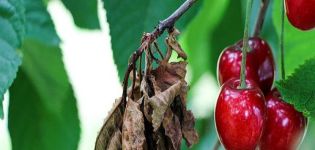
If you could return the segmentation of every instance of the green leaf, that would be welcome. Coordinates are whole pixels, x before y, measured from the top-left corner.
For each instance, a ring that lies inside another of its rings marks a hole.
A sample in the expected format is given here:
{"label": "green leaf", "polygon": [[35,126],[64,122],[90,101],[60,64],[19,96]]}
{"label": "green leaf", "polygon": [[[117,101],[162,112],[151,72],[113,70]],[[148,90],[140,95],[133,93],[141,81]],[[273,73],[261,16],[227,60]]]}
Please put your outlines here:
{"label": "green leaf", "polygon": [[13,85],[10,89],[9,122],[9,129],[12,142],[12,146],[13,150],[31,150],[35,149],[54,150],[66,150],[77,149],[80,130],[75,98],[64,69],[61,57],[60,49],[56,47],[49,47],[39,42],[26,40],[23,46],[24,53],[23,64]]}
{"label": "green leaf", "polygon": [[16,76],[16,73],[21,62],[20,58],[17,53],[16,49],[20,47],[22,39],[24,35],[24,9],[22,4],[20,0],[2,0],[0,3],[0,61],[0,75],[1,73],[0,82],[0,118],[3,118],[3,108],[2,106],[3,96],[7,89],[9,88]]}
{"label": "green leaf", "polygon": [[16,47],[20,47],[22,43],[23,38],[25,33],[25,15],[24,0],[8,0],[14,7],[16,12],[15,13],[10,19],[10,21],[15,32],[16,32],[16,37],[17,35],[18,42]]}
{"label": "green leaf", "polygon": [[[144,32],[151,32],[158,23],[158,21],[163,20],[176,10],[185,0],[168,1],[158,0],[103,0],[106,11],[107,19],[109,24],[112,43],[113,54],[115,62],[117,66],[120,79],[122,79],[127,67],[128,61],[130,56],[140,45],[141,37]],[[190,19],[193,17],[200,2],[197,2],[192,9],[187,12],[176,24],[176,27],[180,30],[182,30]],[[161,36],[160,41],[165,40]],[[161,48],[164,42],[161,42]]]}
{"label": "green leaf", "polygon": [[0,93],[0,118],[3,118],[3,109],[2,104],[3,96],[7,89],[9,88],[13,81],[16,76],[16,73],[18,69],[18,67],[21,63],[20,57],[17,54],[14,48],[9,45],[4,41],[1,38],[0,41],[0,65],[1,63],[0,70],[0,75],[1,73],[0,80],[0,86],[1,84]]}
{"label": "green leaf", "polygon": [[[307,60],[315,56],[314,46],[314,42],[313,41],[311,41],[315,39],[315,30],[305,31],[307,32],[299,30],[292,26],[285,15],[284,45],[285,47],[285,63],[286,75],[290,75],[297,67],[301,65]],[[273,13],[273,19],[274,25],[276,28],[277,34],[279,35],[281,30],[280,26],[281,20],[281,4],[280,6],[281,1],[279,0],[274,0]]]}
{"label": "green leaf", "polygon": [[76,100],[63,63],[62,58],[61,50],[58,46],[58,37],[55,31],[54,26],[44,5],[41,0],[25,0],[26,5],[27,31],[22,45],[23,59],[23,63],[15,81],[10,89],[9,118],[8,125],[12,143],[12,150],[19,150],[21,149],[26,150],[40,149],[49,150],[72,150],[77,149],[80,133],[78,111],[76,105]]}
{"label": "green leaf", "polygon": [[54,46],[58,46],[60,42],[60,39],[57,34],[55,30],[54,25],[51,19],[49,14],[46,9],[46,7],[44,7],[42,3],[37,2],[35,3],[31,1],[39,1],[37,0],[25,0],[26,14],[26,18],[27,22],[26,27],[27,37],[33,39],[35,39],[46,44]]}
{"label": "green leaf", "polygon": [[14,7],[6,0],[2,0],[1,2],[0,0],[0,12],[1,16],[6,17],[4,18],[9,18],[14,15],[15,11]]}
{"label": "green leaf", "polygon": [[286,79],[281,81],[277,82],[277,87],[281,93],[282,96],[285,101],[291,104],[293,104],[296,109],[301,112],[306,116],[313,117],[315,117],[315,58],[312,58],[304,63],[304,64],[297,69],[296,68],[295,72]]}
{"label": "green leaf", "polygon": [[[226,43],[225,39],[229,39],[230,34],[227,35],[221,34],[218,37],[218,32],[222,32],[225,30],[219,28],[223,26],[224,29],[233,29],[230,27],[231,23],[226,22],[227,24],[224,23],[225,21],[234,20],[238,22],[239,17],[226,19],[226,17],[235,15],[236,16],[240,16],[235,11],[227,10],[229,3],[231,3],[230,7],[235,7],[231,4],[240,3],[235,1],[221,0],[204,0],[201,8],[198,14],[192,21],[189,25],[184,33],[182,41],[184,49],[188,51],[188,60],[192,70],[192,85],[196,82],[203,73],[210,71],[211,67],[211,62],[216,62],[217,59],[214,57],[217,57],[221,50],[222,44],[217,44],[211,40],[217,40],[220,38],[224,46],[228,46]],[[236,7],[239,7],[239,4],[236,4]],[[236,11],[240,13],[240,9]],[[232,42],[230,44],[234,42],[234,40],[228,42]],[[236,38],[234,36],[230,38]],[[211,69],[215,71],[215,68]],[[214,30],[219,30],[217,32]]]}
{"label": "green leaf", "polygon": [[74,21],[75,24],[80,27],[90,29],[99,29],[100,27],[97,10],[97,0],[62,0],[62,1],[66,7],[71,13],[73,17]]}

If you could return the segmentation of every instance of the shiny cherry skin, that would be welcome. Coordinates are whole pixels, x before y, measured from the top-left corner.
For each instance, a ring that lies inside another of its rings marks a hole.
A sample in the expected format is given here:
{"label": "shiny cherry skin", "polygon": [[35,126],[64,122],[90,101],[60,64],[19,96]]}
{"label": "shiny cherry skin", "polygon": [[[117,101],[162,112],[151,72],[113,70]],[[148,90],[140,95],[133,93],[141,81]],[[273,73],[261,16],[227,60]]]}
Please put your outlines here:
{"label": "shiny cherry skin", "polygon": [[288,19],[292,25],[301,30],[309,30],[315,27],[315,0],[285,0],[285,4],[286,12]]}
{"label": "shiny cherry skin", "polygon": [[[240,46],[238,45],[234,45],[229,47],[228,47],[223,50],[218,60],[217,67],[217,75],[220,85],[224,84],[227,81],[232,78],[239,78],[240,76],[241,67],[242,55],[242,51]],[[256,72],[256,67],[253,62],[255,60],[251,60],[252,56],[248,55],[248,53],[247,52],[246,67],[246,78],[251,80],[258,81],[258,76]]]}
{"label": "shiny cherry skin", "polygon": [[[249,38],[249,45],[252,50],[247,53],[246,64],[246,78],[253,80],[257,83],[264,93],[270,91],[274,78],[274,71],[275,65],[274,60],[271,49],[267,42],[257,37]],[[243,46],[242,40],[238,42],[238,43],[225,49],[221,54],[218,61],[217,70],[217,74],[219,82],[221,85],[228,80],[232,78],[239,78],[240,76],[242,54],[241,50]]]}
{"label": "shiny cherry skin", "polygon": [[233,78],[226,82],[222,85],[215,109],[215,122],[218,135],[221,142],[225,149],[230,150],[254,150],[258,144],[263,132],[264,124],[266,117],[266,111],[265,102],[263,94],[255,82],[247,80],[247,89],[239,89],[240,81],[239,79]]}
{"label": "shiny cherry skin", "polygon": [[[264,93],[265,93],[269,92],[272,86],[274,79],[275,66],[274,59],[271,49],[267,42],[257,37],[250,38],[249,45],[251,47],[251,51],[249,52],[249,56],[252,62],[256,67],[256,72],[258,75],[258,82],[259,86]],[[238,44],[242,47],[243,47],[243,43],[241,40]]]}
{"label": "shiny cherry skin", "polygon": [[303,115],[303,114],[295,110],[293,106],[287,103],[282,100],[280,94],[277,89],[273,89],[266,97],[267,107],[267,118],[262,138],[259,146],[261,150],[293,150],[297,149],[304,136],[306,129],[307,119]]}

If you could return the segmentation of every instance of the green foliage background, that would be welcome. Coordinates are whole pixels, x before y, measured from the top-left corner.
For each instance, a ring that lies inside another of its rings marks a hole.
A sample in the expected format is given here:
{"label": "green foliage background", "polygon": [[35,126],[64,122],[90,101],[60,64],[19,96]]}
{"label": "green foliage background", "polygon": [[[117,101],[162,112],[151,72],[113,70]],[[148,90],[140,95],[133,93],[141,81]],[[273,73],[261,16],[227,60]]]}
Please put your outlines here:
{"label": "green foliage background", "polygon": [[[36,149],[49,150],[68,150],[77,149],[80,136],[80,124],[76,102],[62,59],[60,40],[54,28],[54,24],[47,10],[47,0],[0,0],[0,112],[0,117],[3,118],[2,102],[4,93],[9,89],[10,93],[9,116],[9,128],[13,150],[32,150]],[[196,88],[196,83],[202,76],[207,73],[216,78],[216,64],[219,54],[225,47],[234,43],[242,38],[244,22],[245,0],[198,0],[196,5],[183,16],[176,26],[181,31],[180,42],[188,55],[189,69],[191,76],[190,83],[192,88]],[[102,0],[109,25],[114,59],[121,80],[126,69],[129,57],[138,46],[143,32],[151,32],[157,23],[172,13],[185,0]],[[292,27],[285,18],[285,68],[288,76],[293,76],[284,81],[279,81],[277,85],[287,101],[291,103],[310,117],[314,117],[315,96],[307,97],[311,93],[315,93],[314,79],[315,75],[315,53],[314,49],[315,31],[302,32]],[[87,29],[100,29],[98,17],[106,17],[97,15],[98,0],[61,0],[73,16],[75,24],[79,27]],[[280,1],[271,0],[262,34],[263,38],[271,44],[275,58],[279,58],[278,38],[280,31]],[[214,146],[217,139],[213,119],[213,112],[209,110],[207,117],[197,118],[197,127],[201,137],[199,144],[195,145],[192,149],[208,149]],[[315,123],[310,119],[308,132],[300,149],[311,149],[312,141],[315,137]],[[257,16],[260,1],[255,1],[251,18],[251,28],[253,27]],[[189,99],[194,99],[194,93],[190,92]],[[159,41],[163,50],[163,36]],[[298,89],[304,89],[303,92],[294,92]],[[217,97],[208,97],[215,101]],[[303,107],[307,101],[308,107]],[[189,101],[191,105],[195,101]]]}

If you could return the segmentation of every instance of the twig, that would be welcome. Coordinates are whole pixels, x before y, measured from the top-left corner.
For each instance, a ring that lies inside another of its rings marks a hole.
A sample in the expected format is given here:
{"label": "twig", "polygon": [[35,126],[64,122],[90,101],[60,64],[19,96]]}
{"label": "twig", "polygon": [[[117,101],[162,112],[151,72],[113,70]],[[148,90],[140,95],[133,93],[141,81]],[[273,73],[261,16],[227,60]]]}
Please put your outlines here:
{"label": "twig", "polygon": [[220,139],[218,139],[215,144],[213,150],[218,150],[221,144],[219,140]]}
{"label": "twig", "polygon": [[132,88],[131,98],[136,101],[134,98],[134,91],[136,83],[137,78],[136,75],[136,63],[134,63],[133,66],[134,69],[132,73],[133,73],[133,77]]}
{"label": "twig", "polygon": [[166,29],[171,30],[172,30],[176,21],[193,5],[197,0],[186,0],[180,7],[167,18],[164,20],[159,22],[158,26],[150,33],[145,34],[142,40],[142,44],[141,45],[132,55],[130,62],[129,62],[127,70],[126,70],[123,82],[123,88],[122,101],[125,105],[126,100],[127,92],[128,81],[130,72],[134,69],[134,65],[145,49],[147,49]]}
{"label": "twig", "polygon": [[139,60],[140,58],[139,63],[139,69],[138,73],[139,75],[140,83],[141,85],[142,77],[142,55],[140,55],[140,56]]}
{"label": "twig", "polygon": [[255,29],[254,27],[254,32],[253,36],[255,37],[259,36],[262,29],[262,28],[264,21],[267,10],[267,9],[269,5],[270,0],[260,0],[262,1],[261,4],[257,20],[256,19]]}
{"label": "twig", "polygon": [[164,57],[161,51],[160,50],[158,45],[157,42],[154,42],[154,44],[156,51],[158,51],[159,54],[162,59],[164,59]]}
{"label": "twig", "polygon": [[148,50],[151,58],[158,63],[159,63],[159,59],[156,58],[152,52],[151,47],[150,45],[148,48],[150,50]]}

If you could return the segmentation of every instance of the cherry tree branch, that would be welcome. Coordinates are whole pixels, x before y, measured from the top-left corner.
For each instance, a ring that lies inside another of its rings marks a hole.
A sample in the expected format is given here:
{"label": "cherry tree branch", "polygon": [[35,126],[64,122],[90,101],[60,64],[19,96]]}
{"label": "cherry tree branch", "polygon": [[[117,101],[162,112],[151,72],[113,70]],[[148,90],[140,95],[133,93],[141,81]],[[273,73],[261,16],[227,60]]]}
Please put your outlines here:
{"label": "cherry tree branch", "polygon": [[169,17],[162,21],[160,21],[156,28],[150,33],[146,33],[143,37],[141,46],[133,53],[130,59],[127,70],[126,70],[123,82],[123,87],[122,102],[125,103],[127,94],[127,89],[129,76],[131,71],[135,69],[134,67],[136,62],[142,54],[144,50],[149,48],[148,47],[161,35],[161,33],[162,35],[167,28],[170,32],[173,29],[174,25],[179,18],[198,0],[186,0],[176,11],[172,13]]}
{"label": "cherry tree branch", "polygon": [[255,37],[259,36],[262,29],[262,28],[264,21],[267,10],[267,9],[269,5],[270,0],[260,0],[262,1],[261,4],[258,17],[255,25],[254,32],[253,36]]}

